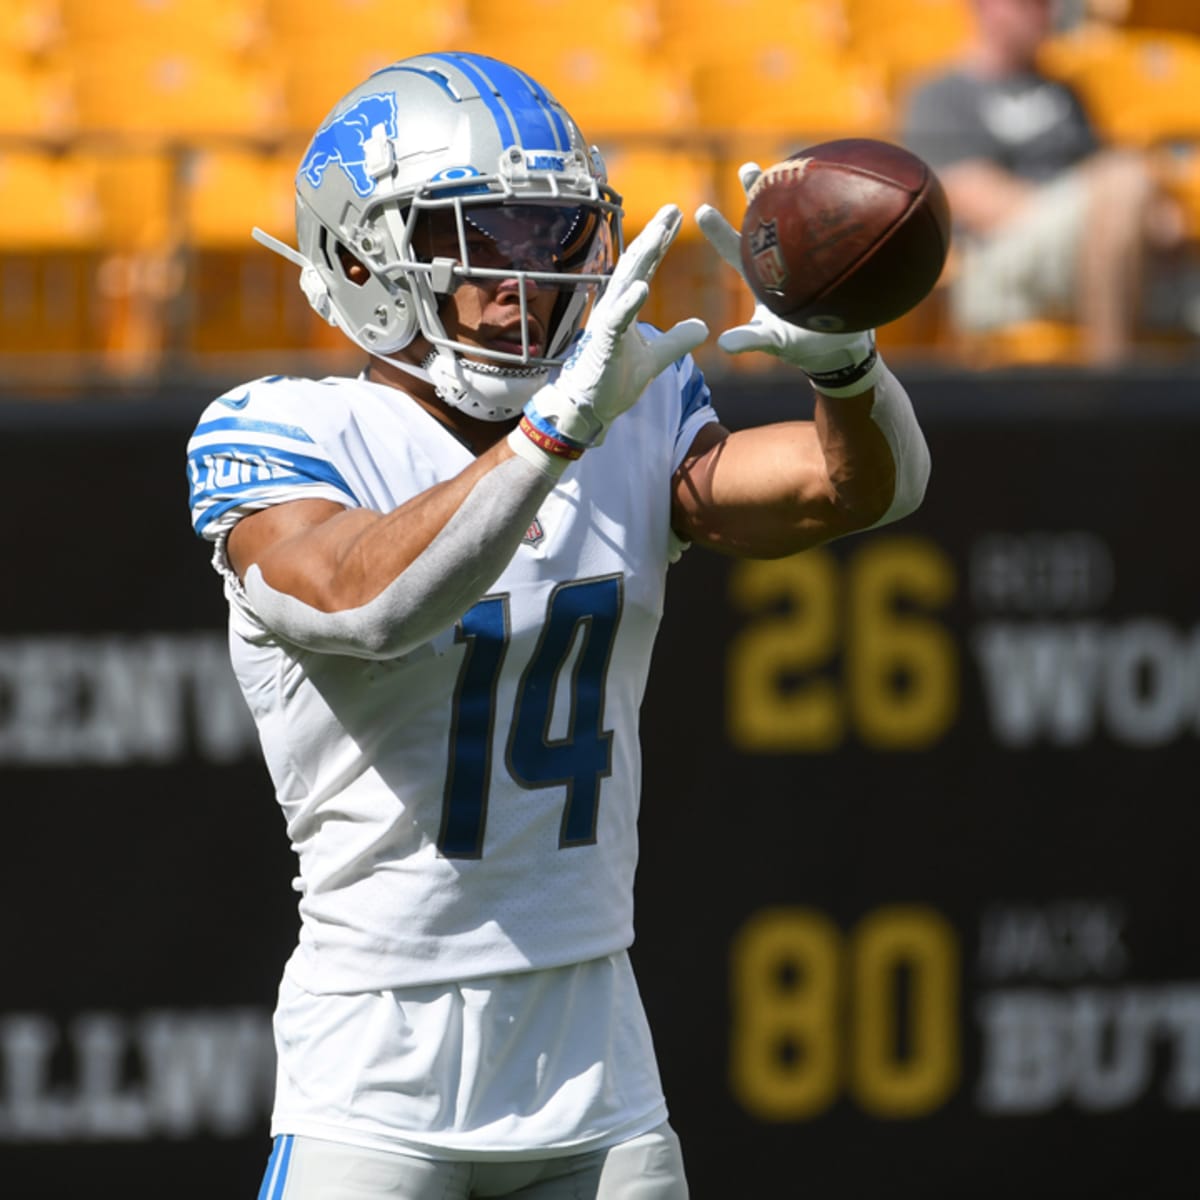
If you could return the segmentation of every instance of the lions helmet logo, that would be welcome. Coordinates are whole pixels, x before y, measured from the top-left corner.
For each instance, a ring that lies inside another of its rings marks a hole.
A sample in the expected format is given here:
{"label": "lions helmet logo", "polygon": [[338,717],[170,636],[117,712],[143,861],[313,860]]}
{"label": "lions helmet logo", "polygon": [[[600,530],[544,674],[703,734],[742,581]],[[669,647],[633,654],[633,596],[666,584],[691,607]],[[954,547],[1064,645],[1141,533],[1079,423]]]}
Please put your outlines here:
{"label": "lions helmet logo", "polygon": [[750,234],[750,248],[756,274],[762,285],[766,290],[781,291],[789,276],[789,272],[779,244],[778,234],[775,219],[760,220],[757,226]]}
{"label": "lions helmet logo", "polygon": [[381,128],[389,139],[397,135],[395,94],[389,93],[375,93],[363,97],[320,129],[314,137],[300,167],[300,174],[315,188],[320,187],[329,167],[335,163],[345,172],[360,197],[370,196],[376,187],[376,182],[366,170],[366,146],[377,128]]}

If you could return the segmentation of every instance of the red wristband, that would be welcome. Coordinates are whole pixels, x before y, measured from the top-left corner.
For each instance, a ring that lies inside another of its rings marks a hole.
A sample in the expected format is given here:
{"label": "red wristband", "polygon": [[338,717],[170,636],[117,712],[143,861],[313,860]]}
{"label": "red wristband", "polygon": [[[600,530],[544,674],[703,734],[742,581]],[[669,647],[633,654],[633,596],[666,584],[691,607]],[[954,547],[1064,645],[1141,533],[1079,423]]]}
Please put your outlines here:
{"label": "red wristband", "polygon": [[555,436],[533,424],[527,416],[523,415],[518,426],[519,430],[537,446],[548,453],[569,460],[578,460],[582,455],[585,447]]}

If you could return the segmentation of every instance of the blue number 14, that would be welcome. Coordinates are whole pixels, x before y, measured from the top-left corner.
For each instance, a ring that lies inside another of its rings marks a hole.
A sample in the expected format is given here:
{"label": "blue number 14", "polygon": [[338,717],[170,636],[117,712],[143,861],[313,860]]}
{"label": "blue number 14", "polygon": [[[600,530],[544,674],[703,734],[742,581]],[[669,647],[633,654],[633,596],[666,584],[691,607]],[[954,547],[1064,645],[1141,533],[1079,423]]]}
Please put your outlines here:
{"label": "blue number 14", "polygon": [[[517,690],[506,758],[509,773],[520,786],[531,789],[567,786],[559,843],[563,848],[595,841],[601,780],[611,773],[612,732],[603,729],[605,682],[623,602],[622,576],[616,575],[558,585],[550,595],[543,631]],[[483,598],[463,615],[456,628],[456,641],[467,644],[454,696],[447,776],[438,846],[447,858],[479,858],[482,852],[486,822],[497,684],[510,639],[509,602],[507,594]],[[579,641],[570,683],[570,709],[563,737],[551,737],[551,723],[560,675]]]}

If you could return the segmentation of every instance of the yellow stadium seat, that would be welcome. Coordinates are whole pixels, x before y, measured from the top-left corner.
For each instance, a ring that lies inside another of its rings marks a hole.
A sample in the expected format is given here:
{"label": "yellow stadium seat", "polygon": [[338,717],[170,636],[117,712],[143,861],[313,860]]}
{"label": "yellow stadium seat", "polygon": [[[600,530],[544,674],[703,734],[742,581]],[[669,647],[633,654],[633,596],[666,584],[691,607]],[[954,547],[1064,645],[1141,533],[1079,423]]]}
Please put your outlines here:
{"label": "yellow stadium seat", "polygon": [[0,56],[0,137],[60,139],[70,132],[73,126],[74,108],[68,76],[62,71],[49,66],[33,64],[16,57]]}
{"label": "yellow stadium seat", "polygon": [[214,148],[202,148],[188,155],[182,165],[180,180],[182,232],[188,245],[208,248],[257,249],[250,236],[255,225],[288,242],[294,241],[294,214],[295,176],[300,153],[267,153],[245,148]]}
{"label": "yellow stadium seat", "polygon": [[103,214],[93,172],[79,169],[78,160],[63,154],[49,151],[0,149],[0,211],[5,215],[0,224],[0,251],[15,249],[79,249],[99,246],[103,232]]}
{"label": "yellow stadium seat", "polygon": [[583,45],[640,54],[656,44],[659,36],[659,15],[656,0],[609,0],[595,19],[582,18],[577,0],[525,0],[520,4],[497,4],[492,0],[468,0],[460,48],[488,54],[508,62],[519,57],[533,76],[540,79],[539,68],[557,56]]}
{"label": "yellow stadium seat", "polygon": [[1095,16],[1130,29],[1148,29],[1195,33],[1200,34],[1200,6],[1193,0],[1106,0],[1102,3],[1092,0],[1088,7]]}
{"label": "yellow stadium seat", "polygon": [[1093,26],[1057,37],[1043,48],[1040,64],[1047,73],[1074,86],[1103,136],[1119,145],[1148,146],[1171,140],[1186,140],[1200,135],[1200,36],[1184,33],[1137,31]]}
{"label": "yellow stadium seat", "polygon": [[597,142],[605,151],[608,139],[640,134],[675,135],[695,129],[696,115],[694,100],[687,80],[665,66],[658,58],[608,46],[586,44],[566,49],[551,60],[540,60],[535,56],[512,55],[508,60],[534,77],[562,103],[578,123],[586,139]]}
{"label": "yellow stadium seat", "polygon": [[713,202],[716,192],[716,161],[713,156],[684,148],[616,140],[604,147],[604,156],[610,183],[622,197],[626,241],[640,230],[662,205],[672,203],[679,206],[687,218],[681,236],[687,238],[697,233],[690,216],[700,204]]}
{"label": "yellow stadium seat", "polygon": [[777,47],[798,47],[808,54],[829,53],[839,57],[846,45],[847,28],[842,0],[792,0],[784,5],[775,0],[660,0],[659,49],[676,70],[689,71],[711,63],[737,61],[750,65],[756,57]]}
{"label": "yellow stadium seat", "polygon": [[401,56],[373,44],[333,38],[318,59],[302,56],[294,47],[286,50],[277,42],[284,67],[283,84],[283,128],[290,137],[310,136],[323,122],[341,98],[371,75]]}
{"label": "yellow stadium seat", "polygon": [[184,48],[237,55],[248,54],[256,48],[263,34],[265,0],[89,0],[57,0],[61,13],[61,30],[64,43],[78,52],[104,53],[117,44],[146,43],[165,50]]}
{"label": "yellow stadium seat", "polygon": [[0,353],[10,355],[99,349],[105,338],[95,282],[102,251],[103,216],[93,176],[65,155],[41,151],[0,151],[0,266]]}
{"label": "yellow stadium seat", "polygon": [[190,314],[181,349],[200,355],[341,345],[342,337],[314,316],[299,288],[297,268],[252,241],[251,230],[256,225],[294,245],[294,179],[301,151],[294,149],[265,153],[247,149],[207,149],[188,156],[181,177],[180,231],[184,268],[183,289]]}
{"label": "yellow stadium seat", "polygon": [[721,175],[721,203],[740,212],[743,202],[735,171],[741,161],[756,161],[765,167],[818,142],[843,137],[887,137],[890,127],[890,111],[880,82],[870,71],[851,61],[820,54],[809,57],[793,48],[779,47],[759,57],[752,71],[735,64],[713,64],[697,72],[696,87],[700,128],[719,140],[726,163]]}
{"label": "yellow stadium seat", "polygon": [[108,248],[119,253],[162,253],[168,248],[176,237],[177,185],[178,160],[166,151],[119,149],[82,150],[76,156],[80,170],[89,173],[102,210],[104,242]]}
{"label": "yellow stadium seat", "polygon": [[57,42],[61,26],[56,0],[0,0],[0,57],[14,57],[24,60],[38,60],[52,50]]}
{"label": "yellow stadium seat", "polygon": [[715,254],[700,234],[693,217],[696,208],[715,199],[718,164],[714,156],[673,144],[653,145],[635,139],[627,143],[618,138],[604,147],[609,182],[622,195],[624,243],[629,244],[664,203],[677,204],[685,216],[679,236],[655,275],[655,283],[639,318],[665,329],[684,317],[719,314],[725,302]]}
{"label": "yellow stadium seat", "polygon": [[268,55],[284,69],[286,125],[291,134],[308,136],[319,126],[340,98],[374,72],[399,59],[420,53],[457,48],[466,29],[465,0],[450,0],[446,3],[407,5],[390,0],[267,0],[266,24]]}
{"label": "yellow stadium seat", "polygon": [[956,335],[955,351],[964,363],[984,369],[1012,366],[1056,365],[1083,365],[1086,359],[1079,326],[1067,321],[1033,320],[985,333]]}
{"label": "yellow stadium seat", "polygon": [[882,78],[890,96],[896,101],[919,78],[945,67],[961,53],[973,33],[972,0],[857,0],[845,0],[850,51],[855,59],[872,67]]}
{"label": "yellow stadium seat", "polygon": [[147,45],[118,43],[120,49],[104,55],[77,54],[69,63],[79,129],[90,134],[135,135],[168,141],[233,137],[269,139],[279,134],[282,111],[281,93],[273,76],[255,66],[238,63],[226,56],[191,51],[187,48],[160,50]]}
{"label": "yellow stadium seat", "polygon": [[265,0],[265,18],[271,37],[278,39],[301,39],[316,56],[330,41],[347,40],[363,46],[378,45],[389,61],[414,53],[457,48],[455,44],[468,28],[467,0],[442,0],[438,3],[403,4],[393,0]]}

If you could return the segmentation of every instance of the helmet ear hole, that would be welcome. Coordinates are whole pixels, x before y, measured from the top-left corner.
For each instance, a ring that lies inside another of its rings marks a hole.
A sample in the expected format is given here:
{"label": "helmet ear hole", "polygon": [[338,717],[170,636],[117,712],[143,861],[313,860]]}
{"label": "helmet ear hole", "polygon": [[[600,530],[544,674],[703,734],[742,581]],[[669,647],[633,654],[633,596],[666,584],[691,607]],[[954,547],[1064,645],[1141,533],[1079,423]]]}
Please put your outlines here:
{"label": "helmet ear hole", "polygon": [[371,272],[340,240],[335,247],[338,260],[343,276],[352,284],[357,287],[363,287],[371,278]]}

